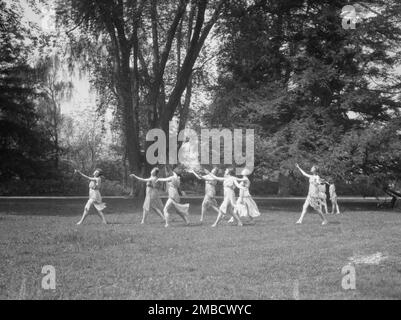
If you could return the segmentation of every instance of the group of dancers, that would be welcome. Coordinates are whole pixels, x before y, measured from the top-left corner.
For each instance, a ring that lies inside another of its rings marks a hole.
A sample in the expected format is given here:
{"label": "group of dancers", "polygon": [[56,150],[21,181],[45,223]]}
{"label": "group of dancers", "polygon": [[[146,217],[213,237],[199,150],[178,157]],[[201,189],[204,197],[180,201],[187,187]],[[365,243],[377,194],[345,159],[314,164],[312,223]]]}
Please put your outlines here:
{"label": "group of dancers", "polygon": [[[261,215],[256,203],[253,199],[249,190],[251,183],[249,179],[251,171],[245,168],[241,173],[241,178],[234,176],[232,168],[226,169],[223,177],[216,176],[219,169],[215,168],[210,172],[205,169],[203,175],[192,170],[187,171],[198,179],[205,182],[205,195],[202,203],[201,222],[203,222],[205,214],[209,209],[216,212],[217,218],[212,227],[216,227],[221,220],[227,215],[231,216],[230,222],[236,222],[238,226],[243,226],[242,219],[247,218],[252,221]],[[147,216],[153,209],[165,223],[165,228],[170,226],[170,216],[173,210],[189,225],[189,204],[182,204],[180,187],[183,170],[178,168],[173,171],[170,177],[164,178],[159,177],[160,169],[154,168],[151,172],[150,177],[146,179],[133,174],[129,176],[147,184],[146,185],[146,195],[143,207],[143,214],[141,224],[145,224]],[[332,213],[340,214],[335,187],[333,181],[326,181],[318,176],[318,167],[313,166],[309,175],[297,165],[296,166],[304,176],[309,179],[309,191],[300,217],[296,224],[301,224],[309,206],[315,209],[322,219],[322,225],[326,225],[328,222],[323,212],[328,213],[326,197],[326,185],[329,185],[330,199],[332,203]],[[76,225],[81,225],[87,217],[92,206],[96,209],[104,224],[107,224],[103,211],[106,207],[102,200],[100,192],[103,174],[102,169],[96,169],[92,177],[87,176],[78,170],[74,171],[89,181],[89,199],[86,205],[81,219]],[[224,189],[224,197],[222,203],[219,208],[216,199],[216,184],[222,181]],[[164,206],[159,194],[158,183],[167,183],[168,198]],[[239,188],[239,196],[236,200],[235,189]]]}

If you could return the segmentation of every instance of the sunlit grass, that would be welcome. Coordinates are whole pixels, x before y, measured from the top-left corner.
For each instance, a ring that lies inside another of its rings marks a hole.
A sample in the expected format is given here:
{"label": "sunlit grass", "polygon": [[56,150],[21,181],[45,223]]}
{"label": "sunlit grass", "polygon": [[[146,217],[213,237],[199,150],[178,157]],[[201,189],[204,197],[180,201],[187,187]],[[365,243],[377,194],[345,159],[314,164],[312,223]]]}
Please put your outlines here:
{"label": "sunlit grass", "polygon": [[[111,224],[104,227],[96,215],[91,215],[84,226],[76,227],[84,202],[54,202],[46,201],[16,204],[0,203],[0,299],[293,299],[297,296],[301,299],[386,299],[401,298],[401,214],[397,212],[347,211],[343,216],[329,216],[331,223],[325,227],[320,226],[320,221],[317,215],[308,215],[303,226],[295,225],[299,212],[291,208],[284,211],[261,205],[262,217],[256,224],[247,224],[241,229],[223,222],[217,229],[210,228],[215,216],[210,212],[204,225],[199,224],[200,207],[192,204],[192,225],[187,228],[177,216],[170,229],[165,229],[159,217],[151,214],[147,225],[140,226],[140,205],[129,201],[115,201],[109,204],[108,219]],[[379,265],[356,265],[356,290],[344,291],[341,286],[341,270],[352,256],[373,254],[378,251],[389,257]],[[43,265],[52,265],[56,268],[57,288],[54,292],[41,290],[42,269]]]}

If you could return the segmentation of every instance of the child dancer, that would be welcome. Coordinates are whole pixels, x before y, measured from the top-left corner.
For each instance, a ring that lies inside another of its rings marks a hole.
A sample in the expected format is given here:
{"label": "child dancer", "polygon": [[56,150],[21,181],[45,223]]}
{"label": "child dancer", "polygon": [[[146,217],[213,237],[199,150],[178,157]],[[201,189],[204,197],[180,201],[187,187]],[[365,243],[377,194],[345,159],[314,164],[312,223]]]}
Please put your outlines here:
{"label": "child dancer", "polygon": [[157,187],[157,182],[159,174],[159,168],[154,168],[151,172],[150,178],[146,179],[141,178],[133,174],[129,176],[146,183],[146,195],[145,200],[143,206],[143,216],[141,224],[145,224],[145,221],[148,214],[152,209],[164,220],[165,220],[163,213],[163,204],[159,196],[159,193]]}
{"label": "child dancer", "polygon": [[243,177],[241,183],[235,182],[240,191],[239,192],[239,197],[236,204],[236,208],[238,213],[240,217],[248,217],[252,222],[254,218],[260,217],[260,212],[257,205],[253,199],[249,191],[249,188],[251,184],[248,177],[251,173],[249,169],[244,169],[241,174]]}
{"label": "child dancer", "polygon": [[337,215],[340,214],[340,211],[337,199],[336,189],[334,184],[333,179],[330,178],[328,182],[329,188],[330,198],[332,205],[332,214],[335,214],[335,210]]}
{"label": "child dancer", "polygon": [[[210,174],[202,176],[200,176],[193,170],[192,170],[188,172],[190,172],[194,174],[197,179],[206,181],[205,182],[205,196],[202,205],[201,217],[200,221],[203,222],[205,212],[210,208],[214,210],[218,213],[219,213],[219,208],[218,210],[217,202],[215,198],[216,194],[216,190],[215,188],[217,184],[217,180],[213,178]],[[210,172],[213,174],[217,174],[218,170],[217,168],[212,168],[214,169]]]}
{"label": "child dancer", "polygon": [[94,206],[102,220],[103,224],[108,224],[104,216],[103,211],[106,207],[105,203],[102,202],[102,198],[99,190],[101,186],[102,180],[101,178],[103,174],[101,169],[96,169],[94,173],[93,172],[93,177],[89,177],[85,175],[78,170],[74,172],[79,174],[86,179],[90,181],[89,186],[89,199],[84,209],[83,215],[81,219],[76,225],[81,225],[85,220],[89,213],[91,207]]}
{"label": "child dancer", "polygon": [[162,179],[158,179],[158,181],[163,182],[168,182],[168,199],[164,207],[165,225],[166,228],[169,227],[169,217],[170,215],[169,210],[174,207],[179,216],[180,215],[187,225],[189,225],[189,204],[180,204],[180,195],[179,191],[181,180],[180,182],[180,178],[181,170],[175,169],[171,177]]}
{"label": "child dancer", "polygon": [[327,198],[326,191],[326,182],[323,183],[318,185],[320,198],[321,200],[321,209],[323,213],[322,207],[324,209],[324,213],[327,214],[328,214]]}
{"label": "child dancer", "polygon": [[326,225],[328,222],[323,214],[321,210],[321,199],[319,195],[319,191],[318,186],[322,181],[320,177],[318,176],[317,172],[318,170],[316,166],[313,166],[311,170],[312,175],[308,174],[300,168],[298,164],[295,165],[300,171],[303,175],[309,179],[309,190],[308,195],[304,204],[300,219],[297,222],[297,224],[302,224],[305,215],[309,206],[313,207],[317,211],[320,216],[322,220],[322,225]]}
{"label": "child dancer", "polygon": [[237,222],[238,226],[242,227],[243,225],[238,215],[236,208],[235,191],[234,191],[236,186],[235,182],[242,181],[242,180],[232,176],[233,169],[231,168],[226,170],[223,178],[217,177],[212,173],[211,173],[206,170],[204,170],[215,179],[223,182],[224,190],[224,198],[223,202],[220,207],[218,216],[216,222],[211,227],[216,227],[219,222],[224,215],[230,213]]}

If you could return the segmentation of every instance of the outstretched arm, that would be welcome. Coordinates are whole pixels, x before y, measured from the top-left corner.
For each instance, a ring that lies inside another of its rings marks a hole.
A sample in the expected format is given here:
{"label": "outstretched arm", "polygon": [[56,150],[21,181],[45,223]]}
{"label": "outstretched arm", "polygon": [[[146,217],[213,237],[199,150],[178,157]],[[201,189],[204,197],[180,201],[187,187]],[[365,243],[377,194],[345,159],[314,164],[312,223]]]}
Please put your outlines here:
{"label": "outstretched arm", "polygon": [[131,174],[130,177],[133,178],[137,179],[138,180],[144,182],[148,182],[152,180],[150,178],[146,179],[142,178],[139,177],[134,174]]}
{"label": "outstretched arm", "polygon": [[302,170],[298,164],[296,164],[296,166],[302,174],[306,177],[310,178],[312,176],[306,173],[306,172]]}
{"label": "outstretched arm", "polygon": [[159,177],[158,182],[168,182],[172,181],[173,176],[165,178],[160,178]]}
{"label": "outstretched arm", "polygon": [[75,173],[77,173],[83,177],[84,178],[90,181],[97,181],[96,178],[90,177],[84,174],[80,171],[79,170],[75,170]]}
{"label": "outstretched arm", "polygon": [[212,173],[205,169],[205,172],[211,177],[215,180],[223,182],[225,181],[225,178],[223,177],[218,177],[216,176]]}
{"label": "outstretched arm", "polygon": [[197,174],[194,170],[193,170],[188,171],[193,174],[198,180],[202,180],[202,177]]}
{"label": "outstretched arm", "polygon": [[237,188],[245,190],[246,188],[239,183],[238,184],[237,180],[234,180],[234,184],[235,184]]}

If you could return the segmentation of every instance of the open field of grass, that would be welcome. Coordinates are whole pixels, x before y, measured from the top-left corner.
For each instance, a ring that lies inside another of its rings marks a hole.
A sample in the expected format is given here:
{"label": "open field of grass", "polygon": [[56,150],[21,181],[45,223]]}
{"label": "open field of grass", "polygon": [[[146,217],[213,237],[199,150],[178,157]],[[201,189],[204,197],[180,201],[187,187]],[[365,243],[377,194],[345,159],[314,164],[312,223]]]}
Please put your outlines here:
{"label": "open field of grass", "polygon": [[[76,227],[84,205],[85,200],[54,200],[0,201],[0,299],[295,299],[401,299],[401,213],[397,211],[392,212],[378,211],[371,205],[358,204],[348,205],[344,215],[329,216],[330,224],[322,228],[318,215],[311,214],[307,216],[303,226],[295,225],[302,202],[294,201],[259,202],[263,217],[254,224],[247,224],[241,229],[223,222],[217,229],[210,228],[216,216],[210,212],[204,225],[199,224],[200,200],[191,200],[192,225],[187,228],[177,216],[170,229],[165,229],[159,217],[154,214],[149,217],[148,225],[141,226],[141,205],[131,200],[116,200],[107,200],[109,207],[107,217],[111,225],[103,226],[95,214],[91,215],[84,226]],[[376,254],[380,252],[384,258],[379,264],[356,264],[356,290],[344,291],[341,286],[342,276],[341,271],[351,257]],[[57,288],[54,292],[41,290],[42,269],[46,264],[56,267]]]}

